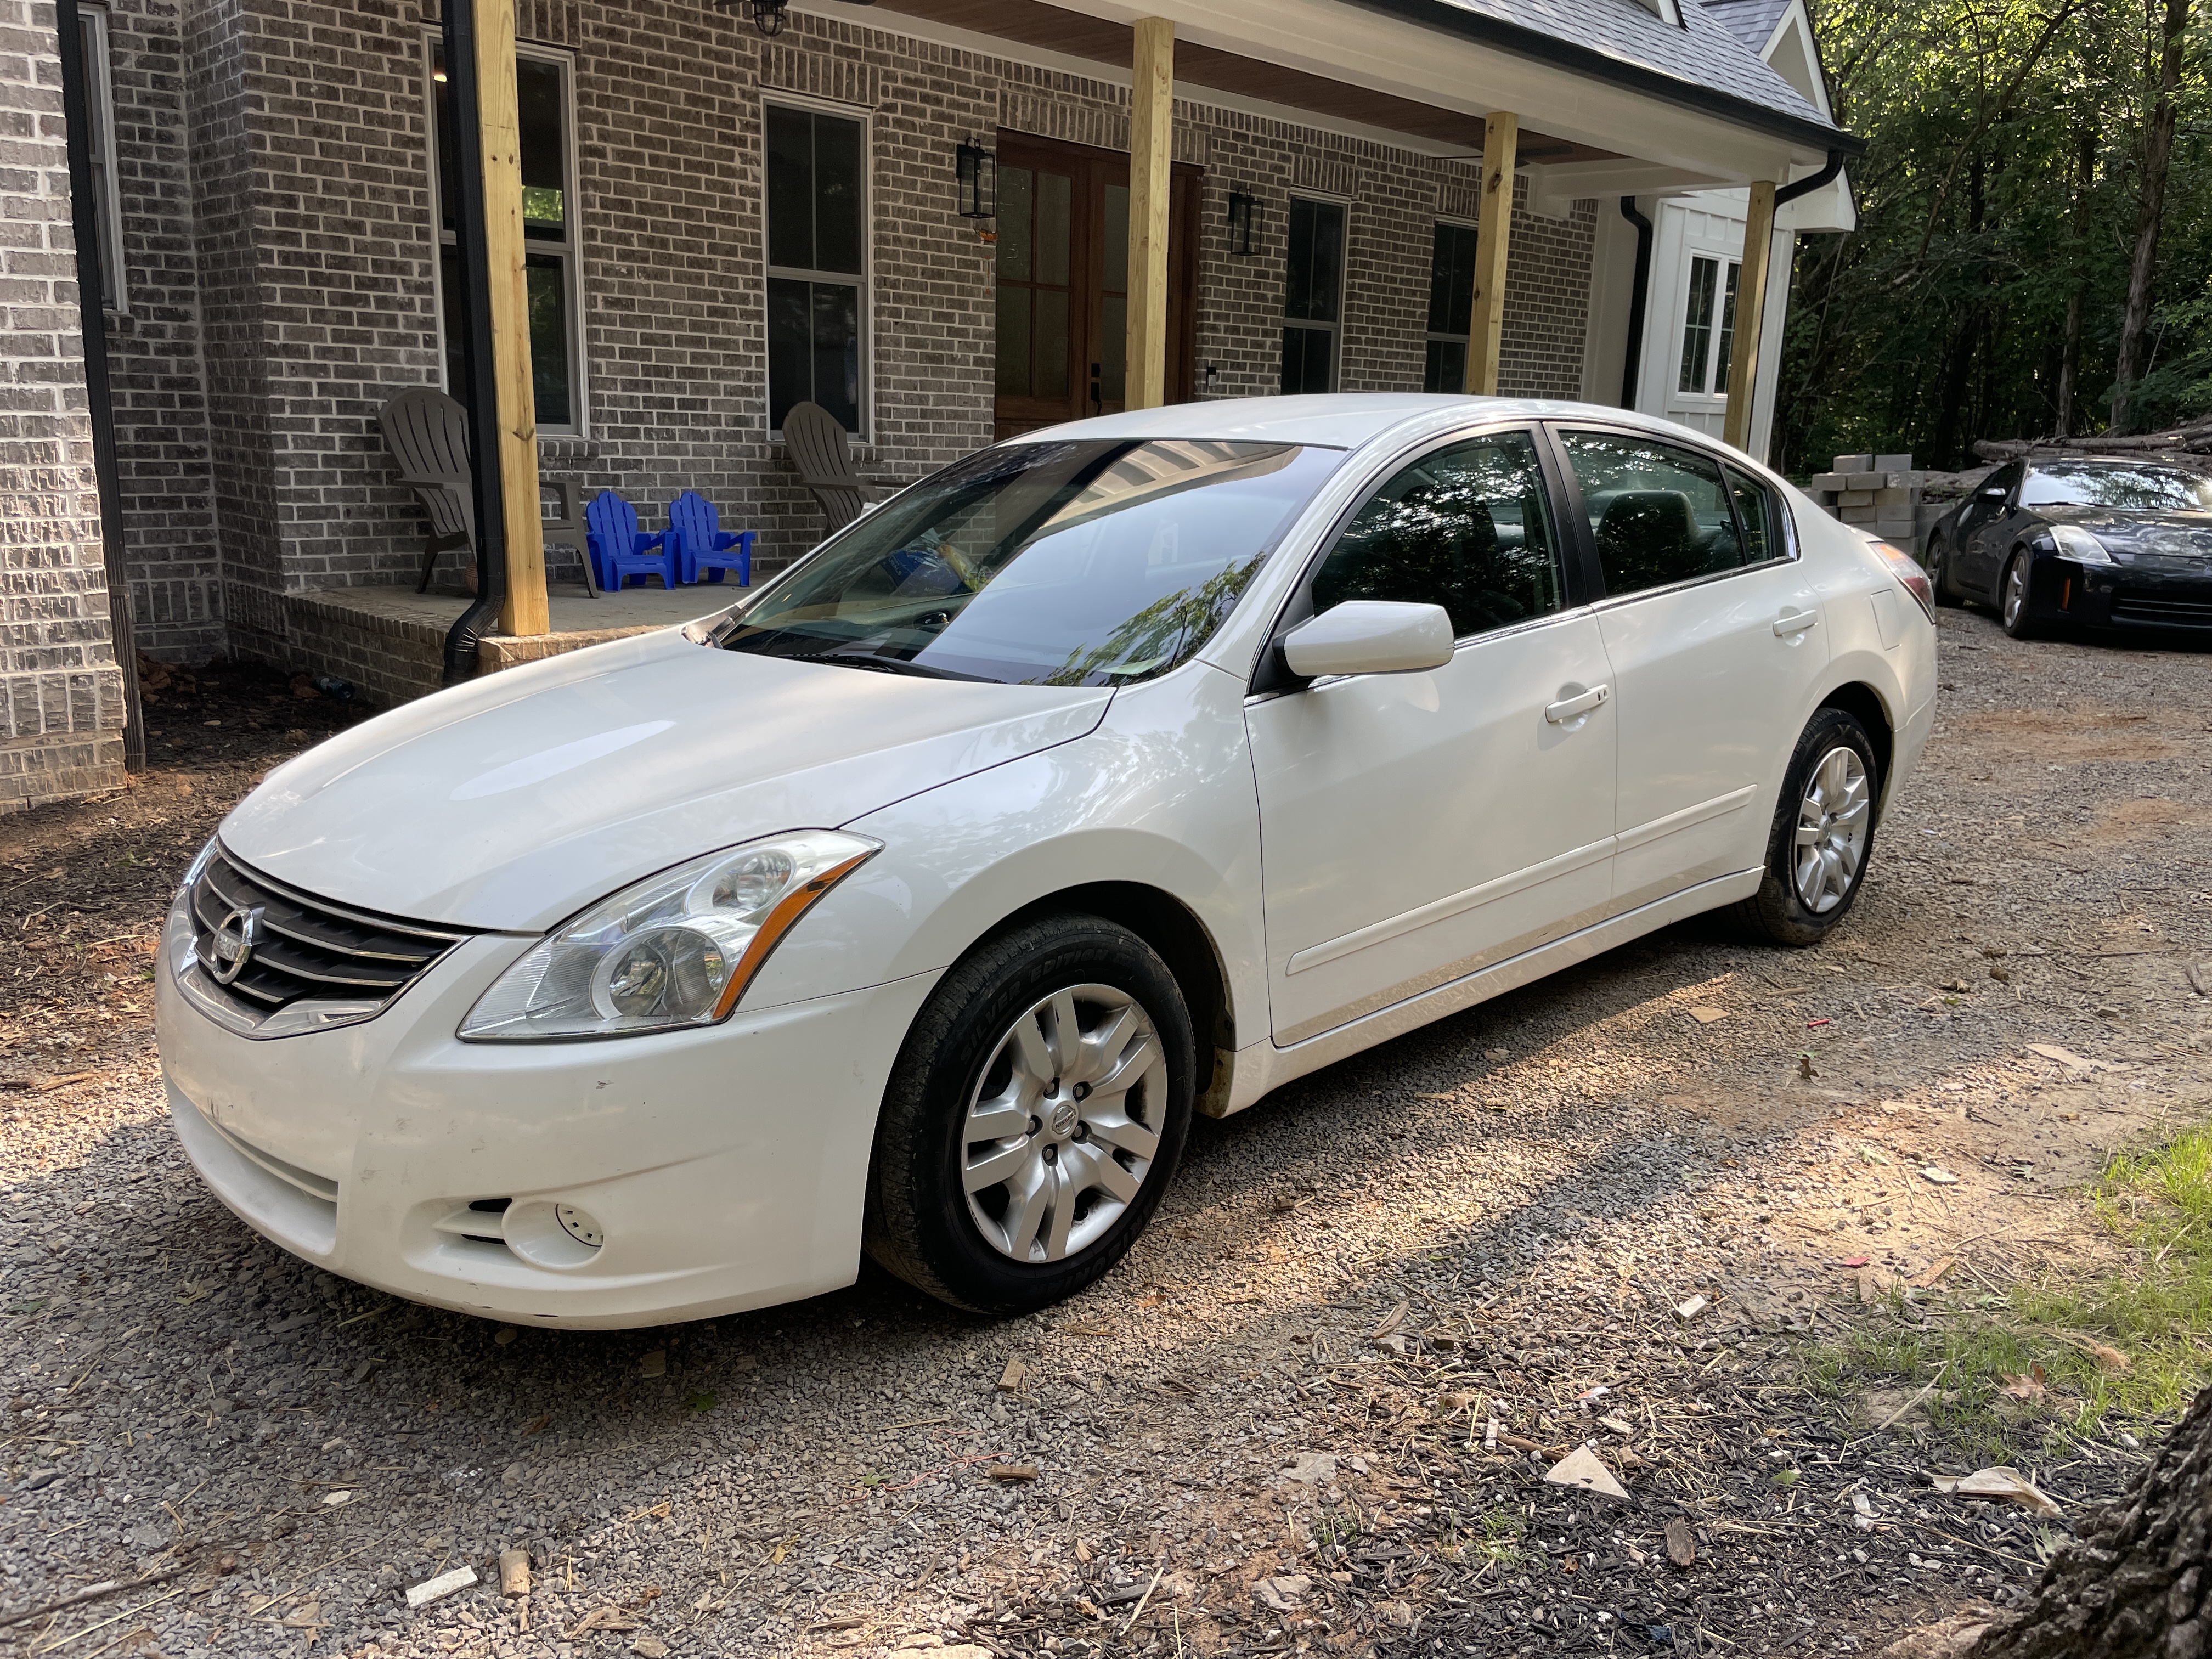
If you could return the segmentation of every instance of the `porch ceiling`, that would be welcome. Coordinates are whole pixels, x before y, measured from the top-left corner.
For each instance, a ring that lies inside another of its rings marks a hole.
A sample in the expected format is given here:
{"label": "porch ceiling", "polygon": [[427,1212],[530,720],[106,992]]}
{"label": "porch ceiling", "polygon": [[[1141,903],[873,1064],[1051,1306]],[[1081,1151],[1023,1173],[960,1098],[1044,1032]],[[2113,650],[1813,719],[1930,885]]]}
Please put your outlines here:
{"label": "porch ceiling", "polygon": [[[1407,135],[1471,155],[1481,152],[1484,132],[1483,115],[1448,108],[1181,39],[1176,46],[1175,80],[1184,83]],[[1112,65],[1127,73],[1131,60],[1133,29],[1127,24],[1034,0],[875,0],[877,9]],[[1521,163],[1548,165],[1621,160],[1616,152],[1547,135],[1537,126],[1523,124],[1517,155]]]}

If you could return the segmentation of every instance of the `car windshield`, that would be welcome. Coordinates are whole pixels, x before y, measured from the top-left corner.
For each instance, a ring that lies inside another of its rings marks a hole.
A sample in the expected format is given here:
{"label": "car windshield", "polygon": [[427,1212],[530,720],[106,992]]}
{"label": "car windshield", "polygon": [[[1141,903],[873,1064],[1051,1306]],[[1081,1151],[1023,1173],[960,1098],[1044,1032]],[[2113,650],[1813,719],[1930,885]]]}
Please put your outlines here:
{"label": "car windshield", "polygon": [[762,594],[720,641],[727,649],[932,677],[1063,686],[1127,684],[1164,672],[1190,658],[1221,623],[1291,521],[1341,460],[1344,451],[1304,446],[1194,440],[1087,441],[1006,444],[964,459],[862,518]]}
{"label": "car windshield", "polygon": [[2150,512],[2212,512],[2212,480],[2179,468],[2137,464],[2087,463],[2037,465],[2021,488],[2021,506],[2079,505]]}

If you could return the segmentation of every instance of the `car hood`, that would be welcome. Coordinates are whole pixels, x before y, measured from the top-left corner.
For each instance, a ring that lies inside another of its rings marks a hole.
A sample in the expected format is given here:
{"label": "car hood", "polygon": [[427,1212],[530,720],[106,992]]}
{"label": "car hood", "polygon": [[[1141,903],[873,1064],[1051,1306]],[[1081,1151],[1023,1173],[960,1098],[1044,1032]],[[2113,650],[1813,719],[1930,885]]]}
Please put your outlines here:
{"label": "car hood", "polygon": [[2116,557],[2148,565],[2198,568],[2212,561],[2212,514],[2138,513],[2098,507],[2055,505],[2034,510],[2051,523],[2073,525],[2095,536]]}
{"label": "car hood", "polygon": [[1100,722],[1112,691],[933,680],[732,653],[699,645],[674,630],[626,639],[499,673],[379,716],[278,768],[224,820],[225,848],[255,869],[314,896],[401,917],[487,929],[538,932],[631,881],[706,852],[791,828],[837,826],[906,796],[1085,734]]}

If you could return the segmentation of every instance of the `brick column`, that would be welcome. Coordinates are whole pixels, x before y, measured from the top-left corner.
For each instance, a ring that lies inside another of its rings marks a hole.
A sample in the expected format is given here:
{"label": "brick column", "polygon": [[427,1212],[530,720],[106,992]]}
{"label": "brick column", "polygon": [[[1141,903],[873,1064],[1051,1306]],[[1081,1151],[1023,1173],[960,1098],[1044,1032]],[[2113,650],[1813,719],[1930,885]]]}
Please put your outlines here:
{"label": "brick column", "polygon": [[59,61],[50,7],[0,0],[0,813],[120,784],[124,780],[122,679],[112,647],[77,300]]}

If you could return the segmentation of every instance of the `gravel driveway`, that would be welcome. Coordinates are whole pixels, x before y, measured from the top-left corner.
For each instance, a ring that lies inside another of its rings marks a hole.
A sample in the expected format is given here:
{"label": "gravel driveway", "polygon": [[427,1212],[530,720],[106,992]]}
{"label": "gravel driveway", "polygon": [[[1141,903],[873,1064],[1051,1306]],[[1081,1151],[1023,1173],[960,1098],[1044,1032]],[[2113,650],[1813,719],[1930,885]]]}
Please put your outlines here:
{"label": "gravel driveway", "polygon": [[[1203,1123],[1154,1230],[1107,1283],[1046,1315],[993,1326],[953,1315],[876,1273],[817,1302],[651,1333],[524,1332],[399,1304],[306,1267],[259,1241],[198,1187],[167,1132],[146,1022],[147,937],[183,860],[257,769],[306,738],[277,683],[216,675],[169,696],[154,724],[187,744],[126,795],[8,820],[9,944],[0,956],[0,1370],[6,1376],[0,1618],[109,1589],[0,1629],[26,1654],[934,1654],[1852,1651],[1926,1609],[2014,1594],[2038,1547],[2028,1518],[1967,1509],[1918,1485],[1914,1446],[1807,1392],[1798,1352],[1857,1318],[1853,1261],[1908,1279],[1946,1259],[1990,1285],[2095,1247],[2069,1193],[2110,1147],[2208,1114],[2207,1009],[2188,972],[2212,953],[2212,682],[2205,654],[2009,641],[1979,614],[1943,613],[1943,714],[1922,774],[1885,823],[1859,911],[1824,948],[1782,953],[1686,924],[1304,1080],[1234,1121]],[[2043,1482],[2069,1510],[2125,1479],[2130,1449],[2087,1442]],[[1628,1491],[1616,1501],[1540,1479],[1584,1440]],[[405,1590],[463,1568],[477,1581],[414,1609]],[[499,1557],[527,1552],[529,1594],[501,1594]]]}

